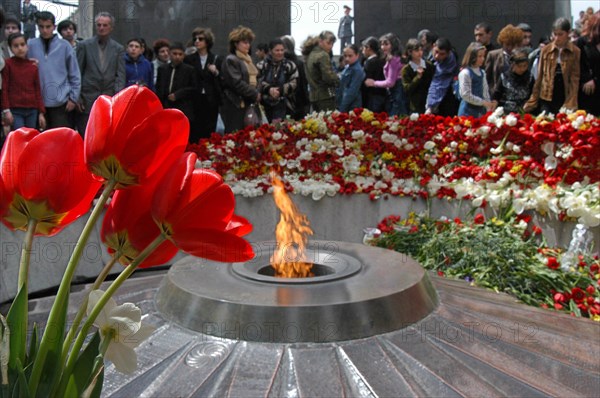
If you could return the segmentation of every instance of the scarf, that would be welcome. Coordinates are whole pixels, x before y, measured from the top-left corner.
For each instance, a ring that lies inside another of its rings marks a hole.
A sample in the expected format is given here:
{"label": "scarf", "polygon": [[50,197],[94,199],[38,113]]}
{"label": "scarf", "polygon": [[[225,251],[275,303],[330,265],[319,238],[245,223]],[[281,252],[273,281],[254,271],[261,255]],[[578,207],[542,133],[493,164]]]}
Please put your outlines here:
{"label": "scarf", "polygon": [[249,54],[245,54],[241,52],[236,50],[236,56],[242,60],[246,65],[248,71],[249,77],[249,85],[253,87],[257,87],[257,79],[258,71],[254,64],[253,63],[251,58]]}

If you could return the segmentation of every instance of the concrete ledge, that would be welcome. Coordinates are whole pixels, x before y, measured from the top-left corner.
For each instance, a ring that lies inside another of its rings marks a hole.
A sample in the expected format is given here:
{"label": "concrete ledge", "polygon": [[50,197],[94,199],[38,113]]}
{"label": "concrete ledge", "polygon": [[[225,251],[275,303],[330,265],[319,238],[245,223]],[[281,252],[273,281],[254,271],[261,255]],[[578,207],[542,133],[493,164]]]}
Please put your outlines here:
{"label": "concrete ledge", "polygon": [[[429,203],[419,199],[393,197],[387,200],[381,199],[372,202],[367,195],[359,195],[326,197],[318,201],[299,195],[291,195],[299,210],[307,215],[314,233],[311,239],[341,241],[359,243],[363,241],[363,228],[374,227],[383,217],[393,214],[405,216],[412,211],[417,213],[429,210],[432,217],[464,217],[473,209],[465,202],[433,199]],[[84,216],[55,237],[49,238],[37,237],[34,241],[30,270],[30,293],[58,286],[64,272],[68,260],[86,220]],[[274,240],[274,229],[280,217],[271,196],[266,195],[255,198],[236,197],[236,213],[245,217],[254,225],[254,231],[246,238],[251,242]],[[24,233],[20,232],[13,233],[0,223],[0,302],[8,301],[16,295],[19,262]],[[85,248],[83,256],[75,277],[75,281],[94,278],[110,258],[100,240],[100,230],[101,222],[99,222]],[[533,213],[534,222],[543,229],[548,243],[552,246],[568,247],[575,223],[549,219]],[[600,247],[600,226],[593,229],[596,247]],[[120,272],[123,266],[115,265],[115,272]],[[180,253],[172,262],[184,256]],[[488,212],[487,216],[491,217],[494,213]]]}

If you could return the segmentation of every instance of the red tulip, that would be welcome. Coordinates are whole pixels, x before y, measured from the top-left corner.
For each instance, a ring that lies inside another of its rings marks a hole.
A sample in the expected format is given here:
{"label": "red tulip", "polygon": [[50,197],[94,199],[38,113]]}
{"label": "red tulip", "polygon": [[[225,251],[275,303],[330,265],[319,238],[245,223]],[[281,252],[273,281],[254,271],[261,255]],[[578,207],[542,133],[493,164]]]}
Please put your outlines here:
{"label": "red tulip", "polygon": [[92,108],[85,136],[85,159],[90,170],[101,180],[114,180],[118,182],[117,188],[143,184],[153,173],[162,168],[167,168],[178,159],[187,145],[189,122],[183,113],[175,109],[163,109],[158,97],[147,88],[134,85],[123,90],[113,97],[102,96],[97,99]]}
{"label": "red tulip", "polygon": [[152,206],[152,214],[161,231],[180,249],[190,254],[212,260],[227,262],[248,261],[254,254],[251,245],[241,237],[251,231],[252,225],[244,218],[234,215],[235,199],[230,187],[224,183],[220,175],[213,171],[195,168],[197,157],[194,153],[185,153],[159,183],[160,189],[155,193]]}
{"label": "red tulip", "polygon": [[[110,204],[105,214],[101,231],[101,239],[107,245],[109,253],[113,254],[117,252],[121,252],[119,260],[123,265],[128,265],[153,241],[159,236],[161,232],[151,216],[150,207],[153,191],[157,184],[149,184],[129,189],[116,191]],[[143,268],[166,263],[176,255],[178,250],[171,241],[166,240],[138,266]]]}
{"label": "red tulip", "polygon": [[83,149],[83,141],[78,133],[68,128],[57,128],[41,133],[31,128],[21,128],[9,134],[0,156],[0,215],[4,224],[13,229],[27,230],[28,221],[33,219],[38,222],[35,233],[39,235],[54,235],[67,225],[88,211],[92,200],[101,185],[93,179],[84,162]]}

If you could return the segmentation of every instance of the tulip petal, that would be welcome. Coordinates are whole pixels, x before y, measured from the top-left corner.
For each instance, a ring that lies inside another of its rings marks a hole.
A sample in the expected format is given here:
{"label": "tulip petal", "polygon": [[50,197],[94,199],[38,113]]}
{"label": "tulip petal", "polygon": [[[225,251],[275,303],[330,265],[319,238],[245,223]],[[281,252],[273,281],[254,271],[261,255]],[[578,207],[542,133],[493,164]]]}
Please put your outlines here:
{"label": "tulip petal", "polygon": [[83,209],[79,209],[80,214],[71,218],[73,219],[86,212],[91,204],[91,200],[101,185],[94,180],[84,164],[83,155],[83,141],[81,137],[76,131],[66,128],[58,128],[43,132],[34,138],[29,144],[27,150],[23,151],[19,159],[19,169],[26,174],[21,177],[20,188],[22,196],[26,199],[47,200],[51,209],[57,213],[66,212],[83,203]]}
{"label": "tulip petal", "polygon": [[89,165],[94,165],[98,164],[104,159],[109,156],[113,148],[111,140],[112,135],[111,104],[111,97],[102,94],[95,102],[92,108],[86,129],[85,136],[85,162]]}
{"label": "tulip petal", "polygon": [[[188,142],[189,121],[181,111],[173,109],[159,111],[147,117],[132,131],[127,139],[134,143],[141,143],[137,145],[129,145],[125,151],[120,154],[120,161],[129,174],[150,176],[159,169],[169,168],[184,151]],[[153,137],[152,141],[147,139]]]}
{"label": "tulip petal", "polygon": [[234,234],[239,237],[244,236],[252,232],[253,226],[248,220],[243,217],[234,214],[231,220],[226,229],[226,232]]}
{"label": "tulip petal", "polygon": [[36,136],[40,134],[37,130],[28,128],[21,128],[11,132],[7,137],[1,152],[0,155],[0,175],[4,181],[5,189],[8,193],[11,193],[17,191],[22,172],[18,168],[20,156],[28,145]]}
{"label": "tulip petal", "polygon": [[247,261],[253,258],[254,254],[252,246],[244,239],[233,234],[214,229],[199,229],[195,230],[188,230],[173,234],[172,238],[178,248],[192,255],[220,262],[240,262]]}

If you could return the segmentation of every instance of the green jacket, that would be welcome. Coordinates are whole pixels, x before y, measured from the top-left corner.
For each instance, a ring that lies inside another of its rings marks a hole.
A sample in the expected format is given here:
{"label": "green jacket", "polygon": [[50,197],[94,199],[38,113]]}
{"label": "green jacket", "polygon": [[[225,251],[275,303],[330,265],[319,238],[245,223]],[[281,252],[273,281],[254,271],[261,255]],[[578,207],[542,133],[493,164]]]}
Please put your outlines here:
{"label": "green jacket", "polygon": [[336,89],[339,84],[339,78],[334,69],[329,54],[325,52],[322,48],[317,45],[308,56],[305,65],[307,78],[310,88],[310,101],[313,102],[324,100],[335,97],[336,93]]}

